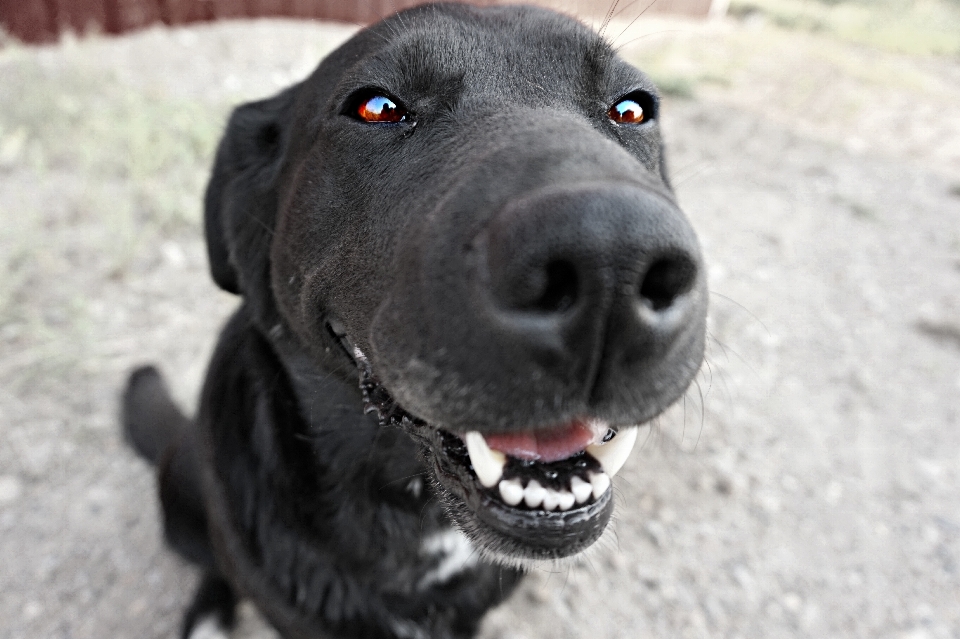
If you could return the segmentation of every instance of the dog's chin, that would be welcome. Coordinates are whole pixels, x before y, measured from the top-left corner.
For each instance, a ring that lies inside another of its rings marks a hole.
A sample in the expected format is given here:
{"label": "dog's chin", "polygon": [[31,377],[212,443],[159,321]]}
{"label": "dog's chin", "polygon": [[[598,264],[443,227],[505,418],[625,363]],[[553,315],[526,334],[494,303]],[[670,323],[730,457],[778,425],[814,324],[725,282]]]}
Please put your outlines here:
{"label": "dog's chin", "polygon": [[[403,409],[374,375],[367,360],[359,350],[353,349],[359,367],[366,410],[378,412],[381,423],[400,427],[418,441],[445,510],[456,526],[470,539],[485,558],[502,564],[521,567],[576,555],[597,541],[605,530],[613,510],[612,487],[604,466],[583,447],[551,462],[514,458],[493,451],[502,463],[490,474],[483,457],[491,452],[480,434],[458,434],[426,422]],[[617,435],[610,434],[623,440],[629,439],[627,454],[637,433]],[[482,450],[476,450],[478,436]]]}
{"label": "dog's chin", "polygon": [[[438,428],[420,426],[420,439],[425,441],[426,455],[432,467],[443,505],[449,515],[486,558],[505,564],[521,567],[538,560],[557,560],[577,554],[593,544],[605,530],[613,509],[612,492],[609,488],[594,498],[592,494],[583,502],[562,510],[555,506],[547,511],[543,504],[531,508],[523,501],[513,505],[506,503],[498,487],[488,488],[480,482],[471,464],[466,446],[461,437]],[[555,475],[554,481],[562,482],[568,470],[570,474],[596,465],[585,454],[576,458],[549,465],[540,465],[539,473],[527,467],[529,474]],[[523,470],[522,464],[507,463],[516,470]],[[540,481],[549,484],[541,475]]]}

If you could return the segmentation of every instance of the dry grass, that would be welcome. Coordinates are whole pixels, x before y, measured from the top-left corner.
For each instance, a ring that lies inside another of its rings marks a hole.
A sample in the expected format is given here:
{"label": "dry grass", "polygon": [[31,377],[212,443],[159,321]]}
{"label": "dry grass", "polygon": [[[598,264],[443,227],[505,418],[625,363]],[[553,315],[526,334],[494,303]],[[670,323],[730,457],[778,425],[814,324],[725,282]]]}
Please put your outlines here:
{"label": "dry grass", "polygon": [[782,28],[824,33],[843,41],[872,46],[886,51],[919,55],[937,55],[960,56],[960,3],[955,1],[931,0],[732,0],[729,11],[734,17],[749,18],[767,18]]}
{"label": "dry grass", "polygon": [[88,309],[96,282],[124,277],[132,259],[144,246],[181,233],[198,234],[202,190],[225,110],[133,90],[109,76],[77,66],[70,68],[45,66],[44,58],[14,47],[5,49],[0,57],[3,88],[0,92],[0,175],[4,207],[0,229],[0,350],[3,369],[17,370],[24,384],[39,378],[58,377],[86,358],[92,328]]}
{"label": "dry grass", "polygon": [[[894,0],[869,6],[849,1],[833,5],[813,0],[751,0],[751,12],[742,12],[743,4],[733,3],[734,18],[697,24],[659,19],[643,19],[621,33],[615,25],[610,32],[626,57],[651,74],[667,95],[705,99],[767,117],[821,141],[840,145],[850,152],[872,154],[918,162],[954,180],[960,179],[960,114],[954,106],[960,102],[960,60],[954,55],[934,55],[929,47],[916,54],[920,44],[938,42],[936,29],[925,40],[919,16],[896,27],[910,29],[917,47],[902,47],[911,53],[896,52],[895,40],[871,42],[840,29],[840,16],[860,16],[865,34],[872,23],[889,24]],[[912,12],[940,12],[938,25],[957,25],[946,37],[955,38],[960,47],[960,6],[941,2],[911,4]],[[811,29],[802,21],[773,20],[770,16],[790,6],[800,15],[816,15],[836,22],[836,27]]]}

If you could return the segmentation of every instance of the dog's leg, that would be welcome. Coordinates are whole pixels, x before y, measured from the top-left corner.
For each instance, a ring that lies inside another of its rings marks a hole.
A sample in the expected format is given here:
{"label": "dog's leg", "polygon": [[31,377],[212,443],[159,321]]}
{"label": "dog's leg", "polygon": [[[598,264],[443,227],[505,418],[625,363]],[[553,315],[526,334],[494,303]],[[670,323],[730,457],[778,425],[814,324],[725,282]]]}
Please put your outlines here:
{"label": "dog's leg", "polygon": [[185,615],[180,639],[226,639],[235,623],[237,598],[229,584],[218,574],[212,571],[207,572],[200,584],[192,602]]}
{"label": "dog's leg", "polygon": [[214,569],[214,561],[208,537],[206,516],[203,502],[196,445],[193,426],[172,400],[160,374],[154,367],[137,368],[131,375],[123,397],[122,417],[125,437],[141,456],[156,466],[165,537],[168,543],[185,558],[208,569]]}
{"label": "dog's leg", "polygon": [[199,463],[194,435],[191,429],[182,435],[179,441],[169,447],[158,463],[158,486],[162,509],[164,532],[167,542],[186,559],[207,569],[215,569],[215,563],[208,533],[207,519],[202,497]]}
{"label": "dog's leg", "polygon": [[153,366],[144,366],[133,371],[129,377],[122,401],[122,423],[124,436],[138,454],[155,466],[170,446],[177,442],[189,427],[189,422],[172,400],[159,372]]}

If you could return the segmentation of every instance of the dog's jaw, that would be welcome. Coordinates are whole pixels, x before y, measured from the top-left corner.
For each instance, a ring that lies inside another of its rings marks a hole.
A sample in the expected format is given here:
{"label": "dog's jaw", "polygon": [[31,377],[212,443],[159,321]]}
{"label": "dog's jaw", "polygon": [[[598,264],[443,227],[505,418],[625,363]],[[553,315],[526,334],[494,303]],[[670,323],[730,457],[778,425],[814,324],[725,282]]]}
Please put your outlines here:
{"label": "dog's jaw", "polygon": [[484,556],[506,565],[522,565],[528,560],[560,559],[577,554],[595,542],[604,531],[613,510],[612,490],[607,489],[589,502],[576,505],[567,510],[546,510],[539,506],[528,507],[522,502],[514,506],[507,504],[496,490],[483,487],[470,464],[465,446],[455,435],[433,428],[422,434],[429,439],[424,448],[448,514],[475,543]]}
{"label": "dog's jaw", "polygon": [[[422,456],[431,471],[433,483],[449,517],[474,545],[482,557],[505,565],[521,567],[532,561],[562,559],[582,552],[602,535],[612,514],[613,503],[610,479],[625,459],[617,461],[617,467],[608,476],[602,462],[584,450],[564,459],[547,464],[509,458],[505,478],[488,486],[478,477],[475,464],[464,438],[412,415],[397,403],[375,375],[368,359],[361,350],[343,338],[347,349],[357,364],[366,411],[377,413],[382,425],[392,425],[404,429],[420,443]],[[540,486],[540,482],[550,487],[543,490],[554,495],[562,493],[561,485],[571,485],[572,504],[547,504],[542,494],[539,501],[528,496],[533,486]],[[503,483],[519,481],[509,474],[528,474],[523,501],[514,501],[504,492]],[[574,476],[589,487],[589,494],[582,494]],[[634,433],[620,433],[632,449]]]}

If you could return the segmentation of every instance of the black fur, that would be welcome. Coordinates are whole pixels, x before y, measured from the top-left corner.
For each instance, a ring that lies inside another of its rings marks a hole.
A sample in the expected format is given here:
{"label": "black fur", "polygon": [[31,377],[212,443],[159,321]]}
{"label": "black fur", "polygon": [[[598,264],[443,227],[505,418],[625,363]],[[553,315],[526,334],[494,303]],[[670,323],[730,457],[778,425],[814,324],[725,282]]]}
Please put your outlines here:
{"label": "black fur", "polygon": [[191,604],[185,614],[182,626],[181,639],[187,639],[195,628],[207,619],[212,619],[222,630],[229,630],[234,627],[236,620],[236,611],[237,597],[229,583],[215,572],[209,572],[204,575]]}
{"label": "black fur", "polygon": [[[699,248],[666,180],[654,87],[643,74],[621,61],[597,35],[570,19],[539,8],[434,5],[412,9],[361,32],[324,60],[312,76],[273,98],[238,107],[229,121],[207,190],[205,231],[213,279],[244,301],[221,334],[192,425],[173,405],[155,369],[134,372],[123,400],[125,435],[143,457],[157,465],[166,538],[182,555],[205,568],[205,577],[184,622],[184,635],[211,613],[229,628],[238,597],[250,597],[284,637],[471,637],[486,610],[508,596],[521,574],[488,558],[561,557],[580,551],[601,533],[613,506],[609,498],[567,513],[513,510],[479,487],[457,433],[542,430],[593,418],[621,428],[651,419],[683,393],[702,361],[706,293]],[[375,125],[356,118],[357,101],[384,94],[410,109],[403,122]],[[443,546],[457,528],[467,534],[475,549],[458,571],[437,570],[445,556],[430,550],[432,541]],[[611,105],[631,94],[648,106],[647,123],[619,126],[607,116]]]}

